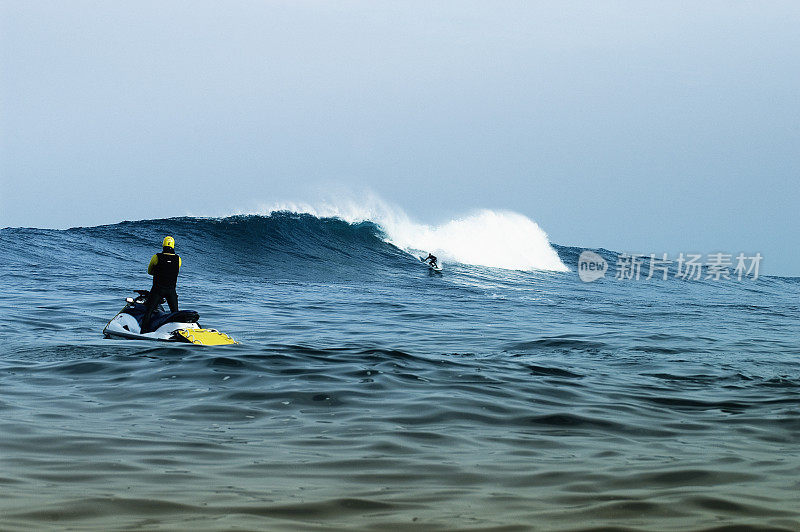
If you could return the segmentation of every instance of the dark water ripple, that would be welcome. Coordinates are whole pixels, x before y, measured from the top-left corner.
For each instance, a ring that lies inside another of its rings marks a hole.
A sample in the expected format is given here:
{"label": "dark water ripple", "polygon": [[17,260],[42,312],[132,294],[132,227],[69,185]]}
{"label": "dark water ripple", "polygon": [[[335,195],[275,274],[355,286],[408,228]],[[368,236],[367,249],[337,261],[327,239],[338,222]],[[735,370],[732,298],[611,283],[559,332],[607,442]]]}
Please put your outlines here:
{"label": "dark water ripple", "polygon": [[[112,341],[107,349],[53,346],[51,361],[30,362],[21,353],[2,364],[4,473],[0,482],[16,495],[5,502],[6,526],[24,528],[32,523],[73,525],[79,528],[174,526],[195,520],[212,529],[234,525],[281,528],[410,526],[445,527],[531,527],[544,519],[548,528],[593,528],[593,522],[631,526],[656,522],[669,529],[718,521],[791,529],[798,521],[793,502],[800,468],[795,451],[800,437],[800,383],[787,378],[768,398],[758,391],[773,380],[752,374],[604,372],[585,360],[531,362],[534,356],[416,355],[398,350],[301,347],[297,345],[198,351],[172,347],[143,349]],[[39,500],[33,510],[24,500]]]}

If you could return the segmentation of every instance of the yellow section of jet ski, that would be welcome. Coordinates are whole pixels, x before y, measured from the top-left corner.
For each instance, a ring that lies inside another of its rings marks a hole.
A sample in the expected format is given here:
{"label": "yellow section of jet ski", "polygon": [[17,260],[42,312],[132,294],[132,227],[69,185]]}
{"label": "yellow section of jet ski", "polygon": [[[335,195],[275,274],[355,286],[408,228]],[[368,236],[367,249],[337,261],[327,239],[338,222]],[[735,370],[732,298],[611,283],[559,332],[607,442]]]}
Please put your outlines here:
{"label": "yellow section of jet ski", "polygon": [[213,329],[180,329],[173,332],[178,340],[189,342],[193,344],[204,345],[228,345],[238,343],[226,334]]}

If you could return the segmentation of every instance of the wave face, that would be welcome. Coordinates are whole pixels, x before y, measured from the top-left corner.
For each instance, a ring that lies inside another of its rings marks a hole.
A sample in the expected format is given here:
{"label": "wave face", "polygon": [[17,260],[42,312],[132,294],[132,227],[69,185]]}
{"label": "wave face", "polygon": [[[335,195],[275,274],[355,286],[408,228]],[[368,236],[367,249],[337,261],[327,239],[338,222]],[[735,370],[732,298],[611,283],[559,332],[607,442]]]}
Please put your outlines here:
{"label": "wave face", "polygon": [[369,222],[375,223],[385,235],[387,241],[402,249],[412,253],[431,252],[443,261],[453,261],[463,264],[529,271],[534,270],[569,271],[549,241],[547,235],[535,222],[520,214],[508,211],[481,210],[465,216],[456,218],[440,225],[427,225],[414,222],[401,210],[374,197],[369,197],[361,202],[345,201],[317,206],[305,204],[282,204],[274,207],[268,212],[283,211],[301,212],[324,218],[335,217],[352,223]]}
{"label": "wave face", "polygon": [[[231,275],[277,278],[329,278],[383,274],[416,264],[416,256],[432,251],[443,262],[518,270],[568,271],[544,233],[534,222],[519,214],[486,210],[439,226],[416,225],[403,215],[379,215],[375,221],[350,214],[345,217],[338,212],[322,217],[307,212],[273,211],[268,214],[238,215],[219,219],[190,217],[122,222],[118,224],[61,231],[37,229],[7,229],[6,246],[10,261],[18,262],[27,258],[37,263],[41,257],[51,252],[64,253],[56,241],[93,252],[93,260],[112,266],[112,258],[139,257],[152,252],[165,233],[176,237],[178,254],[188,250],[191,256],[186,266]],[[69,265],[69,257],[63,253],[59,258]]]}
{"label": "wave face", "polygon": [[[433,227],[414,223],[401,211],[366,202],[355,206],[282,206],[283,210],[217,219],[184,217],[63,230],[0,229],[0,488],[0,530],[133,530],[144,529],[253,530],[530,530],[686,530],[800,530],[796,476],[800,470],[799,279],[763,278],[751,282],[614,281],[581,282],[575,269],[581,249],[552,245],[532,220],[509,212],[481,211]],[[100,332],[133,289],[150,287],[145,267],[166,233],[174,236],[184,263],[178,287],[181,308],[199,311],[201,323],[233,335],[241,344],[218,348],[103,339]],[[443,274],[433,273],[412,254],[431,250],[446,261]],[[613,252],[594,250],[612,263]]]}
{"label": "wave face", "polygon": [[[176,251],[184,257],[184,272],[195,271],[228,276],[273,278],[334,279],[364,272],[381,272],[407,264],[411,257],[386,241],[381,229],[372,222],[351,223],[335,218],[320,219],[309,214],[277,212],[268,216],[256,215],[234,216],[220,219],[187,217],[155,220],[130,221],[104,226],[63,230],[7,229],[3,233],[8,259],[12,264],[40,266],[45,258],[56,258],[69,268],[73,266],[81,270],[87,252],[90,261],[109,270],[133,272],[129,265],[160,250],[160,241],[166,233],[176,238]],[[141,264],[133,266],[141,271]]]}

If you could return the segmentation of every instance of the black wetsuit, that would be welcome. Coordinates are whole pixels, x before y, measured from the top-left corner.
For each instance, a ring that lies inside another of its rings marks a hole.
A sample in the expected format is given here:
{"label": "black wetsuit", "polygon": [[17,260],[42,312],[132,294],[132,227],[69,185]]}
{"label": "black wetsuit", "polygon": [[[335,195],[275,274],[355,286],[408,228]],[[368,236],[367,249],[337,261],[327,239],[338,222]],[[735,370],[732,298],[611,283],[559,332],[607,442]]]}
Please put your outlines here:
{"label": "black wetsuit", "polygon": [[425,260],[426,262],[429,261],[431,266],[436,267],[437,265],[437,258],[434,256],[430,254],[429,255]]}
{"label": "black wetsuit", "polygon": [[147,271],[153,275],[153,284],[147,299],[146,310],[142,320],[141,329],[142,333],[148,332],[149,323],[152,313],[164,297],[166,299],[171,312],[178,312],[178,299],[176,291],[177,278],[181,264],[179,255],[166,251],[171,248],[165,248],[164,252],[154,255]]}

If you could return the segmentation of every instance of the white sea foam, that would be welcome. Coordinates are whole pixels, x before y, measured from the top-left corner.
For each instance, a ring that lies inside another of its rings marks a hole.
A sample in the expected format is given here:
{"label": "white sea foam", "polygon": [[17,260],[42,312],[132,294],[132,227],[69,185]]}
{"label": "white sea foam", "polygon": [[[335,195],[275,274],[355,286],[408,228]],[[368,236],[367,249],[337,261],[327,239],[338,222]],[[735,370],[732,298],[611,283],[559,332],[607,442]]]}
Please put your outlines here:
{"label": "white sea foam", "polygon": [[517,270],[538,270],[569,271],[549,243],[546,233],[533,221],[520,213],[484,209],[451,220],[441,225],[428,225],[415,222],[400,208],[393,206],[374,196],[370,196],[361,201],[347,200],[314,204],[302,203],[280,203],[261,209],[263,215],[278,211],[306,213],[319,217],[336,217],[352,223],[370,221],[380,226],[392,244],[413,254],[417,251],[430,252],[437,256],[442,262],[455,261],[460,263]]}

